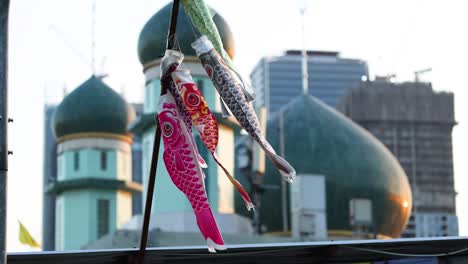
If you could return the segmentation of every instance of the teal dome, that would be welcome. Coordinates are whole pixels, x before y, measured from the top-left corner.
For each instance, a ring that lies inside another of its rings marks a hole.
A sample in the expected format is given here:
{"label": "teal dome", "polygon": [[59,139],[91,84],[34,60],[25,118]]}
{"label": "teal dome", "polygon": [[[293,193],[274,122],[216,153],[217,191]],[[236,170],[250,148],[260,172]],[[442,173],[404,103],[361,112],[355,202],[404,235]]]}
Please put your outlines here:
{"label": "teal dome", "polygon": [[[168,4],[150,18],[141,31],[138,42],[138,54],[141,64],[144,65],[159,58],[162,58],[166,49],[166,42],[170,16],[172,8],[172,4]],[[180,5],[179,9],[176,33],[177,39],[181,50],[185,56],[197,56],[190,44],[196,40],[196,38],[193,27],[190,19],[185,12],[182,5]],[[217,27],[221,37],[225,50],[231,58],[234,56],[234,40],[230,29],[223,17],[210,8],[210,11],[215,14],[213,17],[214,22]]]}
{"label": "teal dome", "polygon": [[[399,163],[385,146],[368,132],[343,115],[311,96],[303,96],[294,100],[283,108],[284,112],[284,121],[285,157],[295,168],[299,177],[308,177],[300,175],[311,174],[324,175],[326,187],[327,225],[328,231],[350,231],[349,203],[351,199],[362,198],[371,200],[375,228],[378,234],[388,237],[399,237],[405,227],[411,212],[412,198],[409,183],[406,175]],[[280,191],[266,191],[262,198],[261,216],[269,231],[281,231],[281,226],[281,198]],[[279,150],[279,116],[275,115],[268,121],[267,132],[267,138],[276,150]],[[280,186],[281,176],[268,160],[263,183]]]}
{"label": "teal dome", "polygon": [[107,85],[99,78],[93,75],[63,99],[56,109],[52,123],[54,132],[57,140],[65,136],[78,133],[106,133],[122,135],[128,135],[127,128],[128,124],[136,117],[132,106],[127,103],[122,97]]}

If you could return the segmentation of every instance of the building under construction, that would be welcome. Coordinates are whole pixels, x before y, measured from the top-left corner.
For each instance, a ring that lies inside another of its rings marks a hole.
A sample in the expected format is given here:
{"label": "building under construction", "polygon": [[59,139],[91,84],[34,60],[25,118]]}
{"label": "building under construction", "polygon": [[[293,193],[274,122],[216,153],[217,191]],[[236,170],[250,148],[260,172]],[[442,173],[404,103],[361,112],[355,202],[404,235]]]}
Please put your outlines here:
{"label": "building under construction", "polygon": [[435,92],[430,83],[410,82],[398,84],[379,79],[375,81],[362,83],[356,88],[351,90],[343,97],[338,106],[340,111],[365,128],[382,142],[398,159],[409,178],[413,197],[413,209],[406,231],[401,236],[408,237],[450,236],[458,235],[458,222],[456,214],[452,146],[452,130],[456,123],[454,115],[454,93],[442,92]]}

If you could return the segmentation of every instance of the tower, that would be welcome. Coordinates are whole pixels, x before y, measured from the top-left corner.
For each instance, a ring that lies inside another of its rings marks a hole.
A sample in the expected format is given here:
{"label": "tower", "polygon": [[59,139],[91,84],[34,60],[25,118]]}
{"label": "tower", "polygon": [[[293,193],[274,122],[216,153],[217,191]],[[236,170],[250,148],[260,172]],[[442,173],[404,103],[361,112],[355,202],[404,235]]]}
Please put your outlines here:
{"label": "tower", "polygon": [[96,76],[92,76],[79,86],[62,101],[55,112],[52,124],[57,142],[57,181],[49,187],[48,191],[56,196],[55,246],[56,250],[78,249],[123,225],[132,215],[132,192],[141,192],[141,185],[132,182],[131,148],[132,136],[127,131],[127,126],[134,118],[135,114],[133,108],[119,95]]}
{"label": "tower", "polygon": [[[260,60],[251,73],[252,82],[256,90],[257,97],[255,102],[257,106],[265,106],[270,117],[284,105],[303,93],[303,79],[301,71],[304,58],[300,50],[287,50],[284,55],[271,57],[265,57]],[[338,52],[320,51],[314,51],[310,50],[306,52],[307,62],[308,89],[307,93],[319,99],[330,106],[335,107],[340,97],[344,95],[346,91],[354,86],[359,85],[362,79],[368,77],[368,67],[366,62],[358,59],[342,58]]]}
{"label": "tower", "polygon": [[[166,48],[166,41],[167,31],[171,9],[171,5],[166,5],[147,21],[140,34],[138,44],[138,53],[146,81],[143,115],[138,121],[132,124],[130,128],[133,133],[142,136],[142,146],[143,150],[142,161],[143,184],[146,190],[150,166],[155,129],[155,118],[160,91],[160,64]],[[183,66],[190,71],[195,83],[202,93],[217,119],[219,124],[219,138],[218,151],[220,158],[227,169],[234,173],[234,141],[240,130],[238,124],[227,119],[221,118],[219,101],[219,97],[214,87],[209,79],[190,45],[197,37],[194,33],[190,19],[181,6],[179,10],[177,28],[177,41],[184,56]],[[234,196],[233,187],[224,174],[211,157],[196,133],[193,133],[200,153],[208,165],[208,169],[204,170],[206,176],[205,185],[213,212],[228,213],[234,213]],[[191,211],[191,207],[184,195],[173,185],[167,173],[162,160],[162,150],[159,156],[155,193],[152,213],[175,213]],[[214,12],[213,19],[220,33],[226,51],[232,57],[234,53],[234,47],[232,34],[226,22],[218,13]]]}
{"label": "tower", "polygon": [[394,83],[383,80],[376,80],[371,82],[364,82],[356,88],[349,91],[341,100],[338,109],[365,128],[388,147],[397,158],[408,175],[413,195],[413,208],[408,225],[402,236],[407,237],[458,236],[458,219],[456,215],[456,211],[453,163],[452,130],[456,123],[454,109],[454,93],[434,91],[431,83],[415,82]]}

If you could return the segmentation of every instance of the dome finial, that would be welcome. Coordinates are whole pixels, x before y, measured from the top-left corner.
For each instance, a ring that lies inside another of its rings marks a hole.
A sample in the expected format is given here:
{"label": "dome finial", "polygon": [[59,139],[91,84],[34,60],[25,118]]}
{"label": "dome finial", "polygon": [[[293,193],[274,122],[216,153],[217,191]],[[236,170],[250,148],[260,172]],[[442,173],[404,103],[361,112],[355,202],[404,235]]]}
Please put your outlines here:
{"label": "dome finial", "polygon": [[96,0],[93,0],[92,5],[91,17],[92,21],[91,22],[91,60],[92,74],[94,75],[96,74],[95,57],[95,47],[96,45],[95,40],[96,16]]}
{"label": "dome finial", "polygon": [[106,73],[98,74],[94,73],[93,76],[102,81],[103,79],[108,77],[110,75]]}
{"label": "dome finial", "polygon": [[134,119],[135,115],[133,107],[128,104],[126,100],[100,79],[105,76],[97,76],[93,75],[72,92],[66,96],[58,106],[54,115],[53,128],[56,138],[60,140],[74,134],[81,134],[81,135],[93,133],[120,135],[128,136],[127,125]]}

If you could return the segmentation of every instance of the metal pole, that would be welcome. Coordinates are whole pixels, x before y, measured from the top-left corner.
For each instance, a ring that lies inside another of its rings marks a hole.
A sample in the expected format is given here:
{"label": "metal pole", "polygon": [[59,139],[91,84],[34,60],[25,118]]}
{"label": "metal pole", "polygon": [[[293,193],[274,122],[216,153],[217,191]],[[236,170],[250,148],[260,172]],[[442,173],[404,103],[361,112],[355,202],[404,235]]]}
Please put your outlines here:
{"label": "metal pole", "polygon": [[95,53],[96,47],[95,35],[96,23],[96,1],[94,0],[92,4],[91,14],[92,18],[91,25],[91,58],[92,74],[95,75],[96,73]]}
{"label": "metal pole", "polygon": [[252,171],[253,165],[253,145],[252,147],[253,142],[251,138],[247,138],[247,144],[249,145],[247,154],[248,156],[249,164],[243,171],[251,186],[249,194],[257,209],[253,211],[252,220],[252,225],[257,235],[262,235],[261,220],[261,214],[260,216],[261,208],[261,199],[260,195],[261,191],[261,187],[258,178],[258,174]]}
{"label": "metal pole", "polygon": [[[416,139],[415,126],[413,122],[411,125],[411,169],[412,187],[413,197],[416,197],[413,202],[413,214],[415,214],[418,212],[418,208],[419,202],[417,198],[419,194],[417,176],[417,168],[416,147]],[[416,222],[416,215],[414,218]]]}
{"label": "metal pole", "polygon": [[[287,199],[287,186],[285,181],[281,179],[281,194],[282,206],[283,232],[287,232],[289,224],[288,221]],[[284,131],[284,110],[280,110],[279,117],[279,125],[280,129],[279,133],[280,149],[280,154],[283,158],[287,158],[285,156],[285,152]]]}
{"label": "metal pole", "polygon": [[[148,185],[144,214],[144,218],[139,254],[138,253],[137,263],[143,263],[146,249],[149,228],[149,224],[151,213],[154,191],[159,152],[161,136],[161,132],[158,120],[156,119],[156,128],[154,140]],[[174,0],[173,2],[168,33],[167,42],[167,49],[171,49],[174,47],[175,39],[175,33],[176,29],[179,6],[179,0]],[[167,93],[166,86],[161,84],[162,89],[160,94],[161,96]]]}
{"label": "metal pole", "polygon": [[6,211],[7,191],[8,153],[9,155],[7,144],[7,124],[9,121],[7,114],[7,77],[8,63],[7,59],[8,51],[8,22],[9,0],[0,0],[0,264],[6,263]]}

